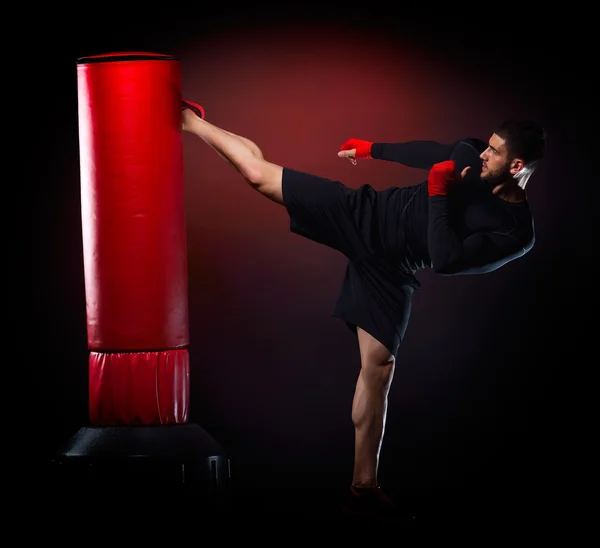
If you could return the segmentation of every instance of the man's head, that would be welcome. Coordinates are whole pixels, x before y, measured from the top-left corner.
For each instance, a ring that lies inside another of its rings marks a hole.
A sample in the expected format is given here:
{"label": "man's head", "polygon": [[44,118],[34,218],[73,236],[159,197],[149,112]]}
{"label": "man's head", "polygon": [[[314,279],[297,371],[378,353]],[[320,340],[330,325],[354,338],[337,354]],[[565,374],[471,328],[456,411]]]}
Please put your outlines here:
{"label": "man's head", "polygon": [[516,179],[520,187],[524,188],[528,180],[539,164],[545,153],[546,139],[546,131],[542,126],[535,122],[528,120],[517,120],[511,119],[503,122],[495,129],[493,134],[490,138],[486,150],[479,156],[483,161],[481,177],[493,183],[499,183],[511,178]]}

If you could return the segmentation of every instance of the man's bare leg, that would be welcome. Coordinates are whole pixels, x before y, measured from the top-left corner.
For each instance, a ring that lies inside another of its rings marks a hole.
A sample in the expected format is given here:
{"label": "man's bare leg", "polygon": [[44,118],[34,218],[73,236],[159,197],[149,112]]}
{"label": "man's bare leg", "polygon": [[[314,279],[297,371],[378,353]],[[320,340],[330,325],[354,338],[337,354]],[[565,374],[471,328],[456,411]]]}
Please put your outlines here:
{"label": "man's bare leg", "polygon": [[378,471],[379,457],[384,433],[387,410],[388,396],[392,381],[395,365],[395,359],[384,346],[367,332],[359,328],[357,330],[361,361],[361,368],[355,391],[352,408],[352,418],[355,428],[355,450],[354,469],[352,483],[353,487],[378,487]]}
{"label": "man's bare leg", "polygon": [[182,129],[195,135],[203,140],[240,173],[249,184],[253,188],[276,203],[283,204],[282,187],[282,178],[283,168],[265,160],[260,149],[255,143],[248,139],[224,130],[198,117],[189,109],[184,109],[182,113]]}

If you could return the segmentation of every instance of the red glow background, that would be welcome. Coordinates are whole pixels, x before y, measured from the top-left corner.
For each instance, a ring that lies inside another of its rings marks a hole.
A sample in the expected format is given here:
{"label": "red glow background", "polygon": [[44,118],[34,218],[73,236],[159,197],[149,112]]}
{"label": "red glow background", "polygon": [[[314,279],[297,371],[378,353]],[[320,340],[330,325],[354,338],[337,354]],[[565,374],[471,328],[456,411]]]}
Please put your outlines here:
{"label": "red glow background", "polygon": [[[58,84],[37,94],[51,93],[40,137],[46,143],[38,160],[32,220],[32,317],[33,340],[49,366],[33,363],[37,375],[35,410],[52,425],[39,440],[46,451],[87,421],[87,358],[80,218],[75,61],[78,56],[122,50],[176,52],[181,58],[183,96],[204,106],[210,122],[256,141],[269,161],[332,178],[356,187],[367,182],[377,188],[423,181],[425,174],[396,164],[371,161],[354,166],[336,157],[338,146],[349,137],[388,142],[428,138],[444,142],[471,135],[487,139],[494,125],[505,117],[522,115],[540,119],[550,130],[549,157],[527,187],[538,230],[536,246],[525,258],[487,276],[444,278],[422,271],[423,290],[416,294],[407,336],[398,357],[382,455],[381,478],[395,489],[425,496],[453,491],[542,490],[552,487],[547,481],[557,444],[564,448],[571,433],[563,426],[556,403],[570,397],[560,366],[583,352],[588,327],[578,315],[579,304],[590,296],[593,241],[584,198],[590,184],[573,175],[584,163],[589,145],[576,132],[583,127],[577,117],[586,96],[570,99],[568,82],[574,69],[560,61],[555,29],[537,29],[545,41],[490,40],[483,29],[470,40],[437,30],[425,17],[417,29],[374,19],[357,25],[332,17],[315,20],[229,20],[214,15],[201,24],[167,19],[153,25],[115,24],[110,34],[73,29],[74,46],[64,46],[59,56],[40,65],[38,77]],[[191,421],[202,425],[233,454],[233,476],[243,488],[271,490],[308,482],[346,485],[351,475],[353,434],[349,407],[359,366],[356,340],[340,321],[330,317],[345,264],[338,253],[289,233],[286,211],[250,189],[240,176],[199,139],[183,134],[189,276],[191,383]]]}

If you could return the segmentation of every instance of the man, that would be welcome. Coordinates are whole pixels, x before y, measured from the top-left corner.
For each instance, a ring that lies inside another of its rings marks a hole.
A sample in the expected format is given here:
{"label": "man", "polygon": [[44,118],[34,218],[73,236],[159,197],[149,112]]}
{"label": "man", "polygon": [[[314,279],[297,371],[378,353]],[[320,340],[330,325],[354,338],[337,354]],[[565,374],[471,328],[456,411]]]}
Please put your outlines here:
{"label": "man", "polygon": [[383,515],[393,510],[393,505],[378,484],[378,465],[386,418],[388,396],[398,353],[409,320],[413,292],[421,286],[414,273],[428,267],[443,275],[470,274],[490,272],[527,253],[535,243],[534,224],[524,188],[545,152],[545,131],[536,122],[507,120],[495,129],[487,144],[477,139],[464,139],[449,145],[428,141],[386,144],[352,138],[341,145],[338,155],[356,164],[358,160],[382,159],[429,171],[427,180],[417,185],[376,190],[367,184],[354,189],[333,181],[268,162],[255,143],[204,121],[204,109],[195,103],[182,101],[182,129],[198,136],[234,167],[253,188],[288,211],[291,231],[341,252],[349,259],[334,315],[345,321],[358,337],[361,366],[352,406],[352,418],[355,429],[354,471],[346,510],[360,515]]}

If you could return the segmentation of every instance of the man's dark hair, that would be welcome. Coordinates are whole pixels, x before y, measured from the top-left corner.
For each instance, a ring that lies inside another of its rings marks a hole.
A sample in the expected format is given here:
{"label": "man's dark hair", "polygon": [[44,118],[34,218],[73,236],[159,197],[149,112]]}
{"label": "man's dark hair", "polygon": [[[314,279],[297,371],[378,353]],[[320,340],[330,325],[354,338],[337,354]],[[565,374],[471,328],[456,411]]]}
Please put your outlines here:
{"label": "man's dark hair", "polygon": [[496,128],[494,132],[505,141],[509,157],[509,159],[520,158],[527,164],[537,162],[542,159],[545,153],[546,143],[546,129],[538,123],[531,120],[510,119],[504,121]]}

